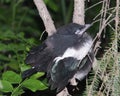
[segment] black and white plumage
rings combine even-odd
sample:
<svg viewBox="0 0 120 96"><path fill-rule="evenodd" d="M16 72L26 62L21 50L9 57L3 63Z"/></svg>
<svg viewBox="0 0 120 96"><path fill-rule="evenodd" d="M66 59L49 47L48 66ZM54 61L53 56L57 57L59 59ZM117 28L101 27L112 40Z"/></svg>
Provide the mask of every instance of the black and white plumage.
<svg viewBox="0 0 120 96"><path fill-rule="evenodd" d="M89 27L91 25L79 25L74 23L70 23L70 24L64 26L58 29L57 28L57 32L51 36L50 36L39 46L31 50L26 59L26 63L32 65L32 68L24 72L23 73L23 78L29 77L31 75L37 72L42 72L42 71L47 73L47 78L49 79L49 83L51 87L51 89L57 89L57 92L59 92L65 88L65 87L70 81L73 77L79 80L81 80L88 74L91 69L93 60L94 58L94 54L92 50L92 38L85 32Z"/></svg>

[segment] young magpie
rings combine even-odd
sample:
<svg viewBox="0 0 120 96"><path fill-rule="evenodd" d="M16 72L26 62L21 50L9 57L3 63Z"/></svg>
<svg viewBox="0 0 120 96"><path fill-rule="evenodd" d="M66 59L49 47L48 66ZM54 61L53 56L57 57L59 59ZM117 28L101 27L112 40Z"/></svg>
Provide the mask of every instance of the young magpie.
<svg viewBox="0 0 120 96"><path fill-rule="evenodd" d="M51 36L50 36L39 46L31 50L28 55L25 61L27 64L31 64L32 66L32 68L27 70L23 72L22 77L25 78L26 78L37 72L46 72L47 74L47 78L49 79L49 83L51 87L51 89L57 89L57 93L58 92L62 91L65 87L70 81L73 77L76 79L81 80L88 74L91 69L93 60L94 58L94 54L92 48L92 38L86 32L90 25L88 24L84 25L74 24L76 23L71 23L69 24L64 26L56 30L58 31Z"/></svg>

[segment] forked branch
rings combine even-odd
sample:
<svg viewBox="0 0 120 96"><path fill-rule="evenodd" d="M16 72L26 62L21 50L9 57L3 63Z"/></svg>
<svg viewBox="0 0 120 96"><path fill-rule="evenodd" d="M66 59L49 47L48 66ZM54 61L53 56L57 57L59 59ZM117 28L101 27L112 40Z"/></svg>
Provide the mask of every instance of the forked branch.
<svg viewBox="0 0 120 96"><path fill-rule="evenodd" d="M47 31L49 36L50 36L56 32L56 29L54 24L48 11L47 10L47 9L43 1L44 0L34 0L34 2L39 12L40 16L42 19L44 23L46 31ZM84 5L84 0L74 0L74 6L73 19L73 23L78 23L76 24L84 25L85 24L84 19L84 10L85 12ZM59 96L70 96L70 95L67 90L67 88L66 88L58 94L56 95Z"/></svg>

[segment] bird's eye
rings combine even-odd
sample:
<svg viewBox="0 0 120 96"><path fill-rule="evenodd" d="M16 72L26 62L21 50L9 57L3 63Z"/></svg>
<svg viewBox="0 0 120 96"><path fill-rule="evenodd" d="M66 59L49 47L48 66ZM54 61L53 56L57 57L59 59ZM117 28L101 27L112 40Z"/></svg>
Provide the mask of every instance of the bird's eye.
<svg viewBox="0 0 120 96"><path fill-rule="evenodd" d="M75 31L75 34L79 35L77 34L81 35L80 29L78 29Z"/></svg>

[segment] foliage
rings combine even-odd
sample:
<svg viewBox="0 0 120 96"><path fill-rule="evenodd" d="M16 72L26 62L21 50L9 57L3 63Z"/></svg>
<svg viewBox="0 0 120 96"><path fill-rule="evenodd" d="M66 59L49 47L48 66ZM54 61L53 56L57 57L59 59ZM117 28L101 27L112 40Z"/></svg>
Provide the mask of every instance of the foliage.
<svg viewBox="0 0 120 96"><path fill-rule="evenodd" d="M35 28L33 27L31 32L29 29L26 32L27 27L29 27L28 24L34 23L34 22L31 16L34 14L29 12L27 7L23 7L21 8L22 0L17 1L15 0L11 1L7 0L3 2L5 3L1 3L2 9L1 7L0 12L3 14L1 15L0 16L0 27L1 25L0 32L0 54L0 64L2 67L0 69L3 70L9 68L13 70L20 71L20 70L24 64L24 61L26 53L26 52L30 50L28 49L32 46L31 45L35 44L35 39L31 38L26 38L25 34L26 35L29 30L32 34L32 31L39 31ZM29 17L27 14L27 12L30 15ZM16 10L20 8L21 10ZM4 11L4 10L8 10L9 11ZM8 18L8 14L10 14L9 16ZM9 12L11 13L8 13ZM26 26L26 29L25 28Z"/></svg>
<svg viewBox="0 0 120 96"><path fill-rule="evenodd" d="M35 74L29 78L22 80L21 75L22 72L31 67L24 63L27 53L33 45L34 46L38 44L39 43L40 45L39 37L40 39L41 32L43 32L44 28L43 24L34 5L33 0L0 0L0 35L0 94L2 95L6 94L4 95L18 96L24 93L26 89L28 89L34 92L38 90L44 90L48 88L48 86L45 81L46 80L37 80L45 74L43 73L39 73ZM90 31L94 37L97 32L102 32L102 36L100 41L102 41L101 46L104 51L98 51L97 59L97 67L95 67L94 71L91 76L87 79L86 90L85 90L83 95L88 96L120 96L120 90L119 92L120 86L120 53L118 52L120 49L120 28L116 23L115 19L117 15L116 5L115 1L103 0L98 2L98 0L92 0L89 2L86 1L86 22L88 23L95 22L90 30ZM55 22L56 26L58 26L71 22L72 15L73 9L73 0L44 0ZM120 17L120 14L118 14L118 17Z"/></svg>
<svg viewBox="0 0 120 96"><path fill-rule="evenodd" d="M24 93L24 89L26 88L30 90L35 92L37 90L43 90L47 88L47 86L41 81L37 80L38 78L42 76L43 73L36 74L36 76L33 76L23 81L22 82L21 73L24 71L29 68L31 67L29 66L27 66L24 62L27 52L30 50L31 46L35 46L36 45L38 40L34 38L39 38L40 36L39 30L39 26L35 23L34 16L36 16L36 15L32 8L26 7L26 2L23 0L1 0L0 3L1 8L0 9L0 32L0 77L0 94L11 94L11 96L17 96L23 93Z"/></svg>
<svg viewBox="0 0 120 96"><path fill-rule="evenodd" d="M98 19L100 15L100 19L99 33L97 34L103 33L106 39L109 34L110 36L109 38L111 39L107 47L106 45L104 49L105 51L105 52L103 56L98 59L95 63L97 64L94 70L94 75L92 77L92 83L90 78L89 80L88 78L88 85L86 85L86 89L87 89L85 92L85 96L87 95L88 96L120 96L120 54L119 49L118 51L120 45L119 44L119 34L120 36L119 29L119 18L120 14L118 14L119 12L119 3L117 3L117 0L116 1L116 5L110 6L109 4L113 3L111 0L108 4L108 1L103 1L102 3L102 7L99 14L97 16ZM108 31L109 33L106 32ZM102 18L103 17L105 18Z"/></svg>
<svg viewBox="0 0 120 96"><path fill-rule="evenodd" d="M32 78L27 79L23 81L22 80L21 76L18 74L12 71L7 71L3 73L2 76L2 80L0 80L0 91L6 93L7 92L11 92L11 96L17 96L23 93L24 93L24 92L23 88L27 88L34 92L38 90L43 90L47 89L47 86L39 80L38 80L35 78L36 76L32 76ZM36 73L37 77L40 77L44 75L43 73L37 73L37 75ZM18 86L13 85L15 84Z"/></svg>

